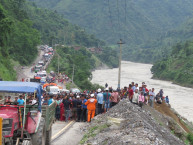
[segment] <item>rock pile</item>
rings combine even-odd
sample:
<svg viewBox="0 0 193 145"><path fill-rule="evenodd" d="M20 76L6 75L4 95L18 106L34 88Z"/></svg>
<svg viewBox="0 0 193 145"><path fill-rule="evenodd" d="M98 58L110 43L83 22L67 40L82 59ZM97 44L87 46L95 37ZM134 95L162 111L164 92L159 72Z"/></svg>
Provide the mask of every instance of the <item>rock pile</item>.
<svg viewBox="0 0 193 145"><path fill-rule="evenodd" d="M171 133L169 129L165 128L155 120L152 117L150 112L146 111L142 108L142 109L136 105L133 104L128 101L130 100L124 100L119 103L119 104L115 106L109 111L105 114L99 115L94 118L91 123L87 126L87 132L92 132L89 130L93 130L91 136L87 135L88 139L86 139L85 143L96 145L105 145L103 144L110 145L154 145L183 145L184 143L178 138Z"/></svg>

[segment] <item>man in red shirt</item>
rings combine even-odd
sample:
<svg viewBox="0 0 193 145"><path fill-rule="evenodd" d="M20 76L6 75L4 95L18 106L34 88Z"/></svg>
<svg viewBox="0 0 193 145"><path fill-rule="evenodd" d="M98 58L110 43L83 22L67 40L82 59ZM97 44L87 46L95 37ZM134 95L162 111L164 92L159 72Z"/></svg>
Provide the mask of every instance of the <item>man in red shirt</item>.
<svg viewBox="0 0 193 145"><path fill-rule="evenodd" d="M129 99L132 103L132 101L134 93L132 87L132 85L130 83L129 85L128 91Z"/></svg>

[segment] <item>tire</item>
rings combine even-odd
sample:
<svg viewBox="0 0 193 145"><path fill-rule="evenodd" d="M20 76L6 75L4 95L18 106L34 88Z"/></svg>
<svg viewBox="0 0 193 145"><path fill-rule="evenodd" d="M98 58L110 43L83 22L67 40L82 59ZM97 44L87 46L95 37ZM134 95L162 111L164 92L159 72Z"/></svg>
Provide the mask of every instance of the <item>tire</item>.
<svg viewBox="0 0 193 145"><path fill-rule="evenodd" d="M46 133L45 122L44 118L41 118L40 122L39 127L36 133L31 135L32 140L32 144L35 145L47 145L45 144L46 138Z"/></svg>
<svg viewBox="0 0 193 145"><path fill-rule="evenodd" d="M48 131L46 131L46 145L51 145L51 141L52 133L52 128Z"/></svg>
<svg viewBox="0 0 193 145"><path fill-rule="evenodd" d="M27 140L24 140L22 144L23 145L32 145L31 141Z"/></svg>

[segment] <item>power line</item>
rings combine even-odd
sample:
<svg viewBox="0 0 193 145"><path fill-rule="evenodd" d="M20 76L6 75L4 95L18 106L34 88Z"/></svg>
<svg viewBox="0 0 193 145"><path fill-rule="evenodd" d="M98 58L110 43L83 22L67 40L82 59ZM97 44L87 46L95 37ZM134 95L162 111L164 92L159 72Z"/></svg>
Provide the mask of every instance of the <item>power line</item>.
<svg viewBox="0 0 193 145"><path fill-rule="evenodd" d="M121 28L120 23L120 18L119 5L119 0L117 0L117 14L118 20L119 30L120 32L120 26ZM119 33L120 37L121 40L121 33Z"/></svg>
<svg viewBox="0 0 193 145"><path fill-rule="evenodd" d="M112 27L113 33L115 33L112 19L112 15L111 11L110 4L109 0L108 1L109 14L110 22Z"/></svg>
<svg viewBox="0 0 193 145"><path fill-rule="evenodd" d="M127 0L125 0L125 30L126 30L127 24ZM124 35L124 39L126 42L126 31L124 31L125 32Z"/></svg>

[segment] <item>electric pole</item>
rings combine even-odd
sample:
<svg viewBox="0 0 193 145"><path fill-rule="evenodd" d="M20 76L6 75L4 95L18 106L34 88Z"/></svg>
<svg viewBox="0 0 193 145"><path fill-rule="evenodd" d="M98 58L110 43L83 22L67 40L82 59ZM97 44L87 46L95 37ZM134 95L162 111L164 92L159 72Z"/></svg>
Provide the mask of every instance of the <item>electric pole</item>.
<svg viewBox="0 0 193 145"><path fill-rule="evenodd" d="M73 63L73 68L72 79L72 83L75 83L73 82L74 76L74 65Z"/></svg>
<svg viewBox="0 0 193 145"><path fill-rule="evenodd" d="M121 41L123 40L121 38L119 42L116 43L120 45L120 49L119 62L119 67L118 80L118 89L120 90L121 74L121 67L122 53L122 44L125 44Z"/></svg>
<svg viewBox="0 0 193 145"><path fill-rule="evenodd" d="M58 76L59 74L59 54L57 52L58 58Z"/></svg>

